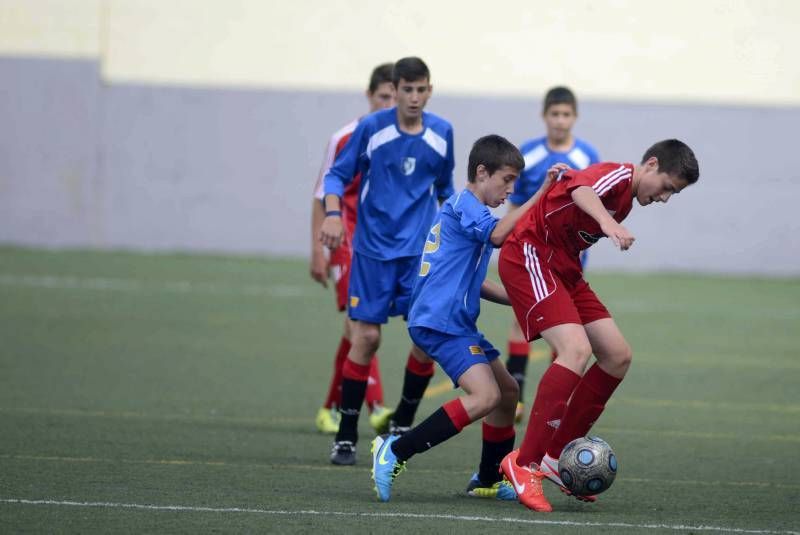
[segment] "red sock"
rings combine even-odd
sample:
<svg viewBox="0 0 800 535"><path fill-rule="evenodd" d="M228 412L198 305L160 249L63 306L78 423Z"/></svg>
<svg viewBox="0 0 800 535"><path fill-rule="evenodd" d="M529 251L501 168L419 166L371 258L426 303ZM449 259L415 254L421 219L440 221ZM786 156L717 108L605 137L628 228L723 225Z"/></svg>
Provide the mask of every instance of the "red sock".
<svg viewBox="0 0 800 535"><path fill-rule="evenodd" d="M527 357L529 353L529 343L526 341L514 341L508 340L508 354L511 356L522 356Z"/></svg>
<svg viewBox="0 0 800 535"><path fill-rule="evenodd" d="M449 417L457 431L460 432L463 428L471 423L468 413L467 413L460 398L456 398L446 403L442 407Z"/></svg>
<svg viewBox="0 0 800 535"><path fill-rule="evenodd" d="M329 409L334 405L341 406L341 393L342 371L343 365L351 346L350 341L342 337L335 357L333 375L331 379L327 396L323 407Z"/></svg>
<svg viewBox="0 0 800 535"><path fill-rule="evenodd" d="M345 361L342 367L342 374L343 378L356 381L367 382L369 374L370 366L358 364L348 358Z"/></svg>
<svg viewBox="0 0 800 535"><path fill-rule="evenodd" d="M370 369L367 388L365 396L365 400L370 411L376 405L383 405L383 393L379 367L379 363L377 355L373 355L370 365Z"/></svg>
<svg viewBox="0 0 800 535"><path fill-rule="evenodd" d="M520 446L520 451L517 462L521 466L540 462L545 453L546 449L564 411L571 394L582 377L562 365L553 362L548 368L541 378L530 414L525 436Z"/></svg>
<svg viewBox="0 0 800 535"><path fill-rule="evenodd" d="M558 458L565 445L576 438L585 436L602 413L606 403L622 380L605 372L595 363L586 373L576 388L564 414L560 425L547 446L547 452L551 457Z"/></svg>

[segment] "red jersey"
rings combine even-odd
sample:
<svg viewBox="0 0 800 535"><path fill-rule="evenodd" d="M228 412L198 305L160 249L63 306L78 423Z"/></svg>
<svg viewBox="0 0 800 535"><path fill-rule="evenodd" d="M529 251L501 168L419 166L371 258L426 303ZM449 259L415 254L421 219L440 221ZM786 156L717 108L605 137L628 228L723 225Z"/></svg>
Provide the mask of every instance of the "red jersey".
<svg viewBox="0 0 800 535"><path fill-rule="evenodd" d="M509 240L520 242L529 242L548 251L547 258L552 268L569 284L574 284L583 277L579 254L605 236L596 221L576 205L571 196L573 190L581 186L589 186L597 193L608 212L618 222L624 220L632 209L633 193L632 186L633 164L605 163L593 164L583 170L568 170L517 223Z"/></svg>
<svg viewBox="0 0 800 535"><path fill-rule="evenodd" d="M324 178L338 155L347 143L359 121L353 120L332 135L326 149L326 153L315 188L315 197L321 201L324 197ZM347 186L341 199L342 215L345 230L344 245L349 247L355 230L360 178L360 174L355 176L354 180Z"/></svg>

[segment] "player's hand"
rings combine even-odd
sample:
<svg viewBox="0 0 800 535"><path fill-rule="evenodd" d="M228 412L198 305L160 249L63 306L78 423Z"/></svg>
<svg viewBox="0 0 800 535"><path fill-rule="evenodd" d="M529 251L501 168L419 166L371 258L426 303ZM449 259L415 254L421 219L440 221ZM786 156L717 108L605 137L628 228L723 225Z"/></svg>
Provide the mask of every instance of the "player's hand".
<svg viewBox="0 0 800 535"><path fill-rule="evenodd" d="M328 288L329 270L329 264L324 252L321 248L315 247L312 253L310 265L310 274L313 280L321 284L324 288Z"/></svg>
<svg viewBox="0 0 800 535"><path fill-rule="evenodd" d="M564 163L556 163L547 170L545 178L542 187L549 187L558 178L559 174L570 169L568 165Z"/></svg>
<svg viewBox="0 0 800 535"><path fill-rule="evenodd" d="M635 240L635 237L623 226L609 217L609 220L601 225L601 230L620 250L624 251L630 248Z"/></svg>
<svg viewBox="0 0 800 535"><path fill-rule="evenodd" d="M338 248L342 241L344 233L343 229L342 218L339 216L327 216L323 221L320 231L320 242L331 250Z"/></svg>

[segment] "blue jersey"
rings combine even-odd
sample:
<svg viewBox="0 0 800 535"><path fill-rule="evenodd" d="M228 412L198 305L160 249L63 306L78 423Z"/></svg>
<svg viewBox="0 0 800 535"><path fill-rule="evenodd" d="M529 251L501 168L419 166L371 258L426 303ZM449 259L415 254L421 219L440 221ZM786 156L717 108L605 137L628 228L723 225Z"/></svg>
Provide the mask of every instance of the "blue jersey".
<svg viewBox="0 0 800 535"><path fill-rule="evenodd" d="M414 284L408 319L408 327L425 327L444 333L456 335L469 335L477 332L476 322L480 311L480 289L485 277L494 247L489 238L498 221L484 204L479 201L471 191L465 190L449 198L443 205L428 236L421 261L419 274Z"/></svg>
<svg viewBox="0 0 800 535"><path fill-rule="evenodd" d="M423 131L413 135L402 132L398 125L396 107L372 113L361 120L346 145L325 177L325 194L342 196L345 187L357 173L361 173L357 222L353 242L354 251L373 258L388 260L401 257L419 255L438 205L437 201L445 199L453 194L453 132L450 123L435 115L423 112Z"/></svg>
<svg viewBox="0 0 800 535"><path fill-rule="evenodd" d="M514 193L508 198L514 205L522 205L535 194L542 184L545 178L547 170L556 163L564 163L575 169L582 170L592 164L599 162L599 156L594 147L582 140L576 138L572 149L566 152L555 152L548 148L546 136L523 143L519 148L524 158L525 166L516 183Z"/></svg>

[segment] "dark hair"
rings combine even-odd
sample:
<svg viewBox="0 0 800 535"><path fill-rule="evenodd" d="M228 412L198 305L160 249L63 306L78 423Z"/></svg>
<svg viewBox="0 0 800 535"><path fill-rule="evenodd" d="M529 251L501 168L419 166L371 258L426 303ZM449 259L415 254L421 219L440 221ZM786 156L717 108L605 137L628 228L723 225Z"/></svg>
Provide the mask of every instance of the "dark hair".
<svg viewBox="0 0 800 535"><path fill-rule="evenodd" d="M649 158L654 157L658 159L658 170L660 172L675 176L684 180L689 184L694 184L699 179L699 166L695 155L689 146L677 139L668 139L656 143L647 150L642 158L641 164L644 164Z"/></svg>
<svg viewBox="0 0 800 535"><path fill-rule="evenodd" d="M524 168L524 160L520 152L516 146L501 136L492 134L479 138L473 145L469 155L468 164L468 178L469 182L476 182L477 166L483 164L491 175L496 171L504 166L508 166L520 171Z"/></svg>
<svg viewBox="0 0 800 535"><path fill-rule="evenodd" d="M543 106L543 113L546 113L551 106L559 104L566 104L570 105L575 113L577 113L577 100L573 92L568 87L562 86L557 86L552 88L546 93Z"/></svg>
<svg viewBox="0 0 800 535"><path fill-rule="evenodd" d="M397 61L394 66L392 80L396 87L401 79L409 82L413 82L425 79L430 80L430 72L423 60L417 57L406 57Z"/></svg>
<svg viewBox="0 0 800 535"><path fill-rule="evenodd" d="M392 77L393 73L394 65L393 63L384 63L374 68L371 74L368 90L371 94L375 92L381 84L393 81Z"/></svg>

